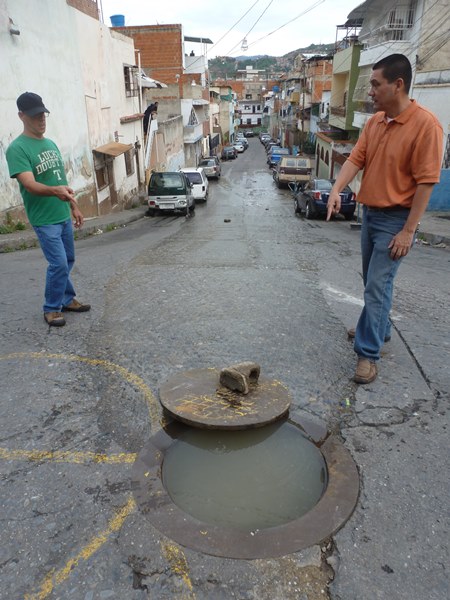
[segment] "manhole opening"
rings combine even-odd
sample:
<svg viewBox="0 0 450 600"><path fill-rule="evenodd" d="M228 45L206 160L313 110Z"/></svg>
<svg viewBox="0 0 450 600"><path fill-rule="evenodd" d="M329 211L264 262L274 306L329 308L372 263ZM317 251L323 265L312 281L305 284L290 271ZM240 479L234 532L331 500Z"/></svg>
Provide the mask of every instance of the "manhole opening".
<svg viewBox="0 0 450 600"><path fill-rule="evenodd" d="M162 464L162 478L163 484L172 500L178 507L193 517L208 524L246 531L251 531L280 526L303 516L320 500L327 486L327 467L322 453L298 428L286 421L256 429L239 431L215 431L190 428L185 431L166 452Z"/></svg>

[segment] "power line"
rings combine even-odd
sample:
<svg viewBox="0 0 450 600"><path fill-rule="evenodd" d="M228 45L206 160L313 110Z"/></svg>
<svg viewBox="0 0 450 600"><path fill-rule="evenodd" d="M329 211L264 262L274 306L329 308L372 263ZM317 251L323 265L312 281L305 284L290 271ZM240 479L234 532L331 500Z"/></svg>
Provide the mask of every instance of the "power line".
<svg viewBox="0 0 450 600"><path fill-rule="evenodd" d="M315 3L303 11L298 15L292 19L277 28L271 32L265 35L249 45L249 47L252 46L257 43L275 33L309 12L324 2L326 1L324 0L317 0Z"/></svg>
<svg viewBox="0 0 450 600"><path fill-rule="evenodd" d="M251 32L263 16L273 2L273 0L270 0L269 4L268 4L264 10L255 22L251 28L245 35L243 39L246 39L247 37ZM232 53L231 52L242 42L237 43L232 49L227 52L227 55Z"/></svg>

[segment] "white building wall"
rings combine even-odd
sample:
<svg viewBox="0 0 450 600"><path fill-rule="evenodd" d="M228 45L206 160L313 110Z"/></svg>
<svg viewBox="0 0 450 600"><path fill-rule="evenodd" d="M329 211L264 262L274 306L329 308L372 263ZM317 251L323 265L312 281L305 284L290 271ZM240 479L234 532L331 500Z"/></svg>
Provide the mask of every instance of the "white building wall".
<svg viewBox="0 0 450 600"><path fill-rule="evenodd" d="M141 119L126 123L119 122L122 117L141 113L140 96L127 97L125 91L124 73L123 69L124 65L136 65L133 39L109 29L109 28L81 12L74 10L79 43L79 56L81 67L90 145L91 150L106 143L115 141L126 144L134 144L143 138ZM124 156L120 155L114 159L114 181L118 199L127 199L138 191L137 172L127 177ZM109 187L98 191L99 205L109 197ZM142 152L139 152L140 173L143 173Z"/></svg>
<svg viewBox="0 0 450 600"><path fill-rule="evenodd" d="M77 56L77 39L73 10L62 0L31 2L27 0L0 0L0 41L1 55L0 66L1 72L0 119L0 212L23 204L16 181L9 178L5 155L6 148L15 137L22 133L23 127L17 113L16 98L25 91L32 91L42 96L45 104L50 111L46 135L55 141L61 151L66 167L69 183L77 193L90 186L93 195L92 163L88 135L81 68ZM20 35L10 35L9 30L10 17L20 30Z"/></svg>
<svg viewBox="0 0 450 600"><path fill-rule="evenodd" d="M141 139L141 120L121 125L120 117L139 112L139 98L126 99L124 87L123 64L135 64L133 41L110 30L96 20L67 5L66 0L40 0L34 3L27 0L0 0L0 44L1 52L0 69L2 90L0 100L0 212L23 206L17 183L9 178L5 155L8 144L23 131L22 123L17 115L16 99L23 91L32 91L41 95L50 112L45 135L54 140L60 149L64 160L69 184L73 187L85 215L92 216L98 212L92 149L110 141L133 143ZM137 172L130 177L126 176L124 156L119 156L114 163L116 188L119 201L137 189ZM9 30L10 18L20 28L20 35L10 35ZM99 194L99 202L103 197L107 190Z"/></svg>

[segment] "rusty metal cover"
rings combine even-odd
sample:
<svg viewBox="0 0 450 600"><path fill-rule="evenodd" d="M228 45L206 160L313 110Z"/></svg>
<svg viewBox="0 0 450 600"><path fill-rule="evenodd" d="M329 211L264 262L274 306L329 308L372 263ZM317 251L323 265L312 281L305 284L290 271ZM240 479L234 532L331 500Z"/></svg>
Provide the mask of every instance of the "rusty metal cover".
<svg viewBox="0 0 450 600"><path fill-rule="evenodd" d="M161 404L172 417L189 425L206 429L243 429L264 426L281 418L287 414L291 401L288 389L279 381L260 377L257 384L251 385L247 395L234 392L220 385L220 370L215 368L205 368L186 371L175 375L161 386L159 392Z"/></svg>

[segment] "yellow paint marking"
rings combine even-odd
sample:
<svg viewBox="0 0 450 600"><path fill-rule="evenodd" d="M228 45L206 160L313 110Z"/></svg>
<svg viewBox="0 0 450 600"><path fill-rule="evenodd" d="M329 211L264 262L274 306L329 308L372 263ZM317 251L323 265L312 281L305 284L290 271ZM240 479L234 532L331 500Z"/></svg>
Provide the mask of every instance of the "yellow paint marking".
<svg viewBox="0 0 450 600"><path fill-rule="evenodd" d="M91 452L46 451L32 450L11 450L4 448L0 448L0 459L9 460L20 460L42 462L62 462L80 464L91 463L122 464L133 463L136 459L137 453L123 453L107 455L105 454L98 454Z"/></svg>
<svg viewBox="0 0 450 600"><path fill-rule="evenodd" d="M191 593L190 597L194 598L192 583L189 576L189 569L185 555L179 546L166 542L161 542L162 552L166 559L168 561L173 572L181 577Z"/></svg>
<svg viewBox="0 0 450 600"><path fill-rule="evenodd" d="M134 500L131 496L126 505L119 509L115 515L110 521L107 528L102 532L91 540L76 556L68 561L63 568L58 570L54 569L43 580L37 593L25 594L24 600L45 600L52 592L55 586L59 585L68 578L72 571L82 561L86 561L108 541L109 537L120 529L125 519L136 507Z"/></svg>
<svg viewBox="0 0 450 600"><path fill-rule="evenodd" d="M92 366L100 366L111 372L120 374L125 380L139 389L143 394L146 400L149 412L150 420L153 427L157 424L160 412L158 404L154 396L149 388L139 376L129 371L125 368L109 361L98 359L92 359L76 355L57 354L32 352L25 352L21 353L13 353L5 355L0 355L0 360L21 359L47 359L73 361L86 363Z"/></svg>

